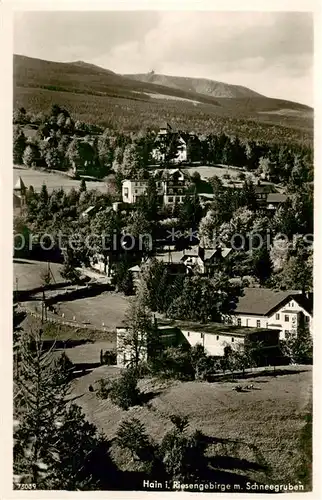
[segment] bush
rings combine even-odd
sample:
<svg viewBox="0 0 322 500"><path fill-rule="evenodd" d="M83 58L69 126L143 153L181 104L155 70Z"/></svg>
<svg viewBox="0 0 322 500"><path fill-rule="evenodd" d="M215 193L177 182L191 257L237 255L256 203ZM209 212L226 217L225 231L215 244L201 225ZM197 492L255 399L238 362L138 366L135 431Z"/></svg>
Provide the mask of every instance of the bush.
<svg viewBox="0 0 322 500"><path fill-rule="evenodd" d="M126 369L118 380L112 382L111 387L109 391L109 396L112 402L120 407L125 410L129 410L129 407L134 406L140 404L140 392L137 386L138 379L137 372L132 369Z"/></svg>
<svg viewBox="0 0 322 500"><path fill-rule="evenodd" d="M117 363L117 354L115 350L108 350L104 352L101 349L100 356L100 361L101 365L116 365Z"/></svg>
<svg viewBox="0 0 322 500"><path fill-rule="evenodd" d="M187 349L182 346L177 347L167 347L160 355L155 358L151 364L151 367L154 373L164 378L173 378L179 380L194 380L194 370L190 356L190 349Z"/></svg>
<svg viewBox="0 0 322 500"><path fill-rule="evenodd" d="M98 397L101 399L107 399L109 396L112 386L112 384L110 380L106 379L99 379L97 382L99 387L98 388L96 392L97 397Z"/></svg>
<svg viewBox="0 0 322 500"><path fill-rule="evenodd" d="M163 351L150 362L150 366L152 373L164 378L172 378L180 380L193 380L197 379L206 380L210 374L214 373L214 360L209 356L205 354L203 346L199 344L192 348L183 346L175 347L169 347Z"/></svg>

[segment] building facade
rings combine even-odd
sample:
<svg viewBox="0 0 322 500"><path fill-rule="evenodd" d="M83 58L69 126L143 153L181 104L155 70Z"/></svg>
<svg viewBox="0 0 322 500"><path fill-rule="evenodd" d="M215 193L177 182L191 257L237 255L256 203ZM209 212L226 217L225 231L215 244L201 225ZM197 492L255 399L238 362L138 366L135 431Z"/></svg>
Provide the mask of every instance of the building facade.
<svg viewBox="0 0 322 500"><path fill-rule="evenodd" d="M124 203L128 203L133 204L138 200L138 198L146 193L148 182L145 180L124 180L122 183L122 198Z"/></svg>
<svg viewBox="0 0 322 500"><path fill-rule="evenodd" d="M180 204L184 202L188 185L188 181L186 176L180 169L163 169L154 171L154 176L160 203L166 205ZM131 204L135 203L140 197L145 195L147 190L148 184L148 180L133 180L127 179L122 182L122 199L124 203Z"/></svg>
<svg viewBox="0 0 322 500"><path fill-rule="evenodd" d="M288 335L296 333L301 321L307 325L312 335L313 332L313 315L312 298L304 296L300 292L284 291L275 292L274 290L262 288L245 288L244 295L239 300L237 307L232 317L232 323L238 326L243 327L276 329L280 330L280 339L285 339Z"/></svg>
<svg viewBox="0 0 322 500"><path fill-rule="evenodd" d="M172 139L176 144L175 157L171 158L170 163L175 164L179 164L187 161L187 144L186 140L183 136L183 134L177 131L168 123L166 123L160 127L159 131L156 138L156 144L152 151L152 156L153 160L159 163L164 162L166 155L164 151L162 151L159 144L165 141L169 141L169 146Z"/></svg>

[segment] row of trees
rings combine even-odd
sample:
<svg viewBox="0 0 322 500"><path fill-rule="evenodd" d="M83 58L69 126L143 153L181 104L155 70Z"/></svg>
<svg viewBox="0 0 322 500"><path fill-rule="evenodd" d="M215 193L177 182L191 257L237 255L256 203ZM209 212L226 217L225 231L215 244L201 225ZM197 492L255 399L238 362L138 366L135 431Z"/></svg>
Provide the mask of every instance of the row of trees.
<svg viewBox="0 0 322 500"><path fill-rule="evenodd" d="M313 161L312 150L308 147L295 144L291 146L273 144L262 141L241 140L237 137L225 134L189 135L182 132L169 134L158 138L156 132L150 131L143 133L125 135L108 129L102 131L73 120L68 111L54 104L49 116L43 116L34 138L26 138L20 125L14 125L13 153L15 163L23 163L27 166L42 166L52 169L68 170L73 166L79 171L100 177L108 175L112 170L125 178L142 178L147 176L147 167L152 161L152 151L155 146L165 155L166 165L177 156L178 138L181 133L187 144L188 161L206 164L224 164L245 167L249 170L255 170L275 182L293 182L296 186L302 176L308 182L313 180ZM14 123L23 123L23 121L14 116ZM20 110L14 113L21 114Z"/></svg>

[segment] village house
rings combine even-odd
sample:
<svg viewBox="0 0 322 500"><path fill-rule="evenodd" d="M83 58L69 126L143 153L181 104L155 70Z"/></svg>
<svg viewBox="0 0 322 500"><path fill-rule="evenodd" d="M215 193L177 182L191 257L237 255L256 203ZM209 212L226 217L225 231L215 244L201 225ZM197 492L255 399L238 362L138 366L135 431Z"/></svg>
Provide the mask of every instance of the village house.
<svg viewBox="0 0 322 500"><path fill-rule="evenodd" d="M156 143L161 140L165 137L173 138L173 140L177 141L177 150L176 155L171 161L171 163L178 164L182 163L187 161L187 144L186 140L181 133L177 132L169 123L167 123L161 126L156 138ZM165 160L165 153L161 152L159 147L156 145L152 151L152 157L156 162L160 163Z"/></svg>
<svg viewBox="0 0 322 500"><path fill-rule="evenodd" d="M206 249L200 246L196 246L186 250L178 251L172 249L168 251L159 252L152 257L159 262L163 262L166 266L168 274L173 276L180 275L191 275L195 274L204 275L211 275L213 267L217 266L218 263L225 260L232 251L232 248L226 248ZM139 285L142 262L141 265L137 264L129 269L132 274L133 281L135 286Z"/></svg>
<svg viewBox="0 0 322 500"><path fill-rule="evenodd" d="M256 194L256 199L259 205L264 206L267 204L267 199L269 194L274 193L276 193L276 189L274 185L270 184L262 184L259 180L258 183L254 186L255 196Z"/></svg>
<svg viewBox="0 0 322 500"><path fill-rule="evenodd" d="M177 346L188 343L185 338L178 328L170 325L157 325L155 321L155 324L161 345L165 347L170 346ZM123 339L127 332L127 328L124 326L118 326L116 330L117 365L121 367L126 367L131 363L132 357L131 349L124 345ZM142 336L139 340L140 350L140 361L147 361L149 357L149 353L148 350L144 344L144 340Z"/></svg>
<svg viewBox="0 0 322 500"><path fill-rule="evenodd" d="M276 354L276 350L279 344L279 329L255 328L244 328L232 325L226 325L219 323L210 323L204 324L196 322L163 320L158 324L157 329L161 343L165 346L176 346L185 344L193 347L197 345L203 346L206 354L218 358L222 358L225 354L226 347L234 349L238 346L245 346L246 343L252 343L261 342L265 358L266 356L265 365L269 362L271 357ZM131 361L131 350L125 348L122 339L128 330L122 326L117 328L117 364L123 367L128 365ZM143 343L140 355L140 359L145 361L149 358L149 354Z"/></svg>
<svg viewBox="0 0 322 500"><path fill-rule="evenodd" d="M212 249L203 248L203 247L199 245L187 250L183 250L183 255L181 258L181 262L183 262L187 268L191 273L195 273L203 275L210 275L212 268L216 266L221 261L225 260L232 251L232 248L222 248L220 247Z"/></svg>
<svg viewBox="0 0 322 500"><path fill-rule="evenodd" d="M146 193L148 182L147 180L131 180L127 179L122 181L122 199L124 203L133 204L137 202L138 198Z"/></svg>
<svg viewBox="0 0 322 500"><path fill-rule="evenodd" d="M245 346L245 342L256 342L261 341L265 347L277 348L279 341L279 329L257 328L253 329L242 327L235 325L226 325L219 323L212 323L204 324L196 322L182 322L176 321L175 324L180 330L185 338L192 347L198 344L202 345L206 353L211 356L219 357L223 357L225 353L225 348L229 345L232 349L238 345Z"/></svg>
<svg viewBox="0 0 322 500"><path fill-rule="evenodd" d="M190 184L188 176L181 170L176 168L176 169L160 169L155 170L154 174L154 178L156 182L158 190L162 196L164 205L169 205L180 204L184 202L186 196L186 192L189 185Z"/></svg>
<svg viewBox="0 0 322 500"><path fill-rule="evenodd" d="M233 315L232 320L233 324L243 327L276 329L280 330L280 339L285 339L290 334L296 334L301 318L307 324L311 333L313 332L313 303L312 296L308 297L297 291L275 291L271 289L255 287L244 288L244 295L240 297Z"/></svg>
<svg viewBox="0 0 322 500"><path fill-rule="evenodd" d="M157 192L161 203L165 205L170 205L183 203L186 195L186 191L189 183L186 175L180 169L157 169L153 175L155 179L157 188ZM134 204L141 196L145 196L148 185L148 180L133 180L127 179L122 182L122 199L124 203Z"/></svg>

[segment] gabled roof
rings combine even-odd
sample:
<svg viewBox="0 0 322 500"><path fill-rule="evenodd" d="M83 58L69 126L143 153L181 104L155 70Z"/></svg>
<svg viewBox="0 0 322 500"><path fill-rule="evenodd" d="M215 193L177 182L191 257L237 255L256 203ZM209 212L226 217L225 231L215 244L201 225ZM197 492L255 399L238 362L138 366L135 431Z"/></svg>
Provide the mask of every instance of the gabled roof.
<svg viewBox="0 0 322 500"><path fill-rule="evenodd" d="M235 314L250 314L262 316L266 316L285 304L292 299L295 299L306 311L308 306L300 292L292 290L282 291L276 291L272 289L255 287L244 288L244 295L240 297L235 310Z"/></svg>
<svg viewBox="0 0 322 500"><path fill-rule="evenodd" d="M274 186L270 184L261 184L259 185L254 185L254 190L256 194L260 194L265 193L265 194L277 192Z"/></svg>
<svg viewBox="0 0 322 500"><path fill-rule="evenodd" d="M270 203L285 203L288 197L287 196L287 195L280 193L269 193L267 197L267 202Z"/></svg>
<svg viewBox="0 0 322 500"><path fill-rule="evenodd" d="M159 262L177 264L181 263L182 253L182 251L173 251L175 252L160 253L154 256Z"/></svg>

